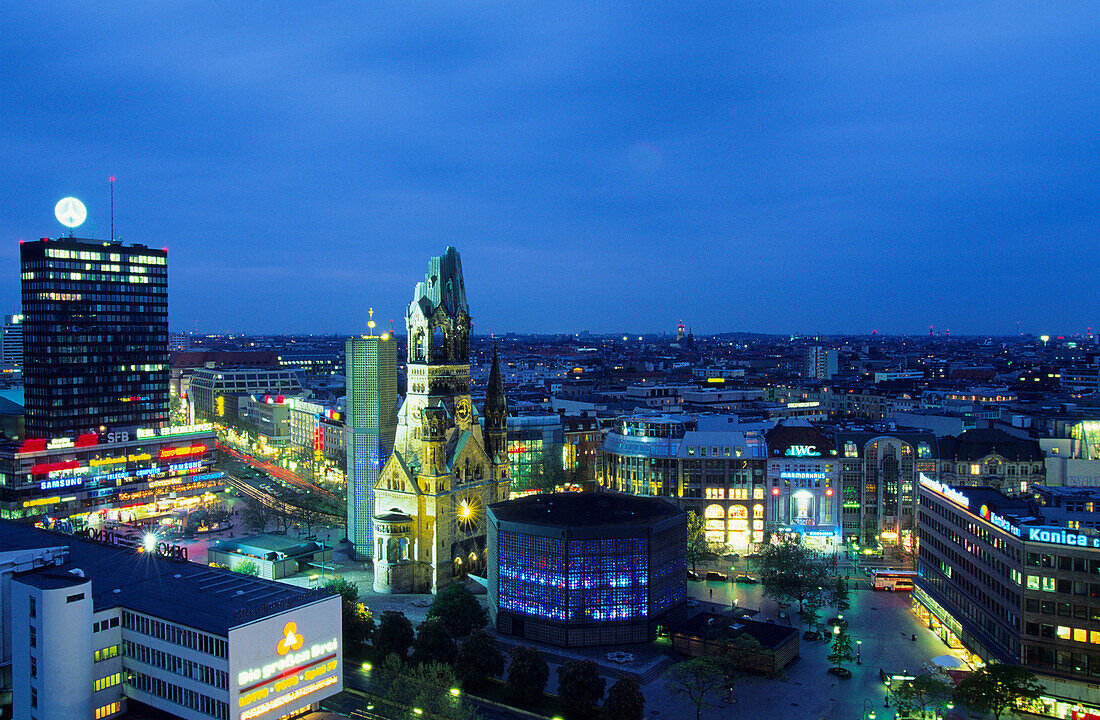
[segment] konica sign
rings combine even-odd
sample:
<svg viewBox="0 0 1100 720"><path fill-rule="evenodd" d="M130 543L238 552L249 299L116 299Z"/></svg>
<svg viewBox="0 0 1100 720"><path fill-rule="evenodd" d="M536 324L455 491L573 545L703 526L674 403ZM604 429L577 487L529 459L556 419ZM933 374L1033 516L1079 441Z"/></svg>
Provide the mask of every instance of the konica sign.
<svg viewBox="0 0 1100 720"><path fill-rule="evenodd" d="M331 596L298 608L272 616L229 630L230 678L230 717L239 720L266 720L291 714L342 690L341 606L339 596Z"/></svg>

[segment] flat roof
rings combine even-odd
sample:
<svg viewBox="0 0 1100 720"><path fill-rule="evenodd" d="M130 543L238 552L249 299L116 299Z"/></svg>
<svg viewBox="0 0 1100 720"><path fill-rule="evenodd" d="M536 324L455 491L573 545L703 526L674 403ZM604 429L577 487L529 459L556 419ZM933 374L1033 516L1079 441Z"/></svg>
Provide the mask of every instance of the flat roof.
<svg viewBox="0 0 1100 720"><path fill-rule="evenodd" d="M731 639L742 633L747 633L755 639L765 648L774 650L786 643L792 636L799 633L799 629L789 626L757 621L739 617L738 618L701 611L672 628L672 632L678 632L692 635L703 636L717 628L726 629Z"/></svg>
<svg viewBox="0 0 1100 720"><path fill-rule="evenodd" d="M621 526L665 520L686 513L670 502L661 498L636 496L622 493L582 492L562 492L530 495L491 505L490 510L498 520L561 527Z"/></svg>
<svg viewBox="0 0 1100 720"><path fill-rule="evenodd" d="M321 597L317 591L293 586L194 563L173 560L55 532L48 531L12 521L0 520L0 550L23 550L62 546L68 548L68 562L60 566L49 566L18 575L17 580L37 586L59 582L53 578L68 575L68 570L80 569L92 585L93 607L97 611L121 607L199 630L225 636L230 628L247 623L263 615L263 608L270 606L272 614L315 601Z"/></svg>

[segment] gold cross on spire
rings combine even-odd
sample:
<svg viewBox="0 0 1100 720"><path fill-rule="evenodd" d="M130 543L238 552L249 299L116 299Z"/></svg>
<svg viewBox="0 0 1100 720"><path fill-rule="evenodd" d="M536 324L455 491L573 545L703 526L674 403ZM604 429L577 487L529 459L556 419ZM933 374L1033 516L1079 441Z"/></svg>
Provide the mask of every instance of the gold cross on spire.
<svg viewBox="0 0 1100 720"><path fill-rule="evenodd" d="M374 313L373 308L368 309L369 319L367 324L370 331L370 337L373 337L373 330L376 326L376 324L373 320L373 315Z"/></svg>

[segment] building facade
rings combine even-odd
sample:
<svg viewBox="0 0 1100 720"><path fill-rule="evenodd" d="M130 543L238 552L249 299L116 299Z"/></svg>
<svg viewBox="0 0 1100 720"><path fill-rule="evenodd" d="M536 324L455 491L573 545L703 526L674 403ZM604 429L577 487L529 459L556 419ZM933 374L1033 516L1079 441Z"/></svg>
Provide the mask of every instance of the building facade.
<svg viewBox="0 0 1100 720"><path fill-rule="evenodd" d="M486 561L486 507L509 497L510 480L507 441L507 413L499 364L495 349L486 396L484 429L470 400L469 349L470 319L459 253L450 247L444 255L431 258L425 279L417 285L405 317L408 336L408 393L399 411L394 448L375 486L374 588L380 592L435 592L469 571L482 572Z"/></svg>
<svg viewBox="0 0 1100 720"><path fill-rule="evenodd" d="M937 478L939 450L936 436L930 432L894 431L885 432L859 431L836 433L840 478L843 539L845 543L871 547L877 544L910 553L915 547L915 528L917 513L917 485L921 474Z"/></svg>
<svg viewBox="0 0 1100 720"><path fill-rule="evenodd" d="M575 646L649 642L656 638L657 626L679 618L686 606L686 565L683 549L686 539L686 514L666 500L605 493L546 493L522 497L489 507L489 552L488 587L490 619L500 633L562 646Z"/></svg>
<svg viewBox="0 0 1100 720"><path fill-rule="evenodd" d="M193 371L188 386L188 393L196 418L218 422L238 418L239 409L251 395L292 396L301 394L303 390L296 372L291 370L250 367L229 368L198 368Z"/></svg>
<svg viewBox="0 0 1100 720"><path fill-rule="evenodd" d="M69 239L42 240L20 244L26 423L27 438L51 438L125 427L159 427L168 421L168 311L167 252L142 246Z"/></svg>
<svg viewBox="0 0 1100 720"><path fill-rule="evenodd" d="M3 605L5 687L11 691L14 717L20 720L69 720L73 718L110 718L126 714L133 700L186 720L273 720L311 708L342 689L341 599L325 590L308 590L187 562L180 549L155 541L140 549L119 547L108 532L78 537L43 531L24 525L4 522L0 524L0 582L10 600Z"/></svg>
<svg viewBox="0 0 1100 720"><path fill-rule="evenodd" d="M1043 454L1037 441L1013 436L999 429L985 428L976 428L964 432L953 438L942 438L939 480L949 485L963 485L993 487L1010 494L1026 493L1031 484L1042 484L1045 479L1045 466Z"/></svg>
<svg viewBox="0 0 1100 720"><path fill-rule="evenodd" d="M23 322L24 316L20 314L4 315L4 322L0 339L0 364L22 367L24 361L23 350Z"/></svg>
<svg viewBox="0 0 1100 720"><path fill-rule="evenodd" d="M353 338L346 340L345 353L347 369L346 435L347 531L357 559L374 558L373 533L375 510L375 489L381 470L392 452L397 424L397 378L396 341L386 336Z"/></svg>
<svg viewBox="0 0 1100 720"><path fill-rule="evenodd" d="M764 434L768 452L767 471L768 499L766 528L771 535L799 540L826 551L834 550L842 544L839 483L839 464L834 442L817 428L802 419L792 419L776 426Z"/></svg>
<svg viewBox="0 0 1100 720"><path fill-rule="evenodd" d="M1047 690L1034 713L1059 718L1079 718L1100 713L1097 689L1100 679L1100 583L1094 582L1100 570L1100 537L1093 528L1078 528L1064 517L1049 517L1044 504L1025 497L1010 497L990 487L953 486L922 476L919 486L919 543L917 588L912 597L917 615L953 647L966 649L972 663L998 662L1024 665L1037 674ZM1086 508L1087 499L1075 514L1095 517L1096 507Z"/></svg>

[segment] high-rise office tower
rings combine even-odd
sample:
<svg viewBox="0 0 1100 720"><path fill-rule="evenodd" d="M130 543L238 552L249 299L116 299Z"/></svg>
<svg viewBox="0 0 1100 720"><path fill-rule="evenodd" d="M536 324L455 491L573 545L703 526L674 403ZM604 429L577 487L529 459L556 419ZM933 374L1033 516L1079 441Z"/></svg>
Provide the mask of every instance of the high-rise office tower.
<svg viewBox="0 0 1100 720"><path fill-rule="evenodd" d="M26 433L29 438L65 437L106 428L159 427L168 419L168 356L167 251L134 245L65 238L22 243L20 247L22 290Z"/></svg>
<svg viewBox="0 0 1100 720"><path fill-rule="evenodd" d="M4 316L4 322L0 336L0 363L7 365L21 366L23 362L23 314Z"/></svg>
<svg viewBox="0 0 1100 720"><path fill-rule="evenodd" d="M357 559L372 558L373 525L375 511L374 490L380 471L392 452L397 422L397 398L396 341L388 336L349 338L345 344L346 390L347 535Z"/></svg>

